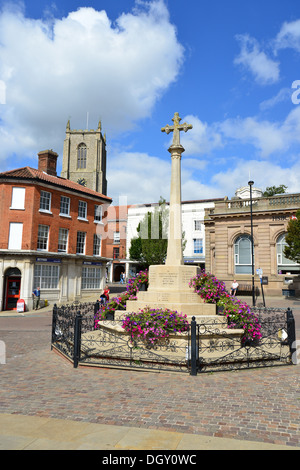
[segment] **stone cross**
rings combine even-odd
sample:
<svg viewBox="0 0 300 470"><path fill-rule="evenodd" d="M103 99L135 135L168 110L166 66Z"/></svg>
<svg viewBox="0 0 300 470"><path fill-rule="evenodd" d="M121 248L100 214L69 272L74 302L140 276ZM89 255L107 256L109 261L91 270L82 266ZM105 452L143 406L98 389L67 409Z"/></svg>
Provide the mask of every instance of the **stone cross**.
<svg viewBox="0 0 300 470"><path fill-rule="evenodd" d="M172 161L171 170L170 200L169 217L169 226L168 243L167 256L165 264L171 266L184 265L182 245L182 224L181 201L181 155L184 151L183 147L180 143L180 131L184 130L186 133L188 129L192 129L192 125L185 123L180 125L181 118L180 118L178 113L175 113L173 119L174 125L170 126L168 125L160 130L167 133L173 132L173 142L169 149Z"/></svg>
<svg viewBox="0 0 300 470"><path fill-rule="evenodd" d="M191 124L187 124L186 122L182 124L180 124L181 119L178 112L175 112L174 116L172 119L175 125L171 126L167 125L161 129L162 132L166 132L166 134L168 134L173 131L173 140L172 145L176 146L180 145L180 131L183 131L182 130L186 132L193 127Z"/></svg>

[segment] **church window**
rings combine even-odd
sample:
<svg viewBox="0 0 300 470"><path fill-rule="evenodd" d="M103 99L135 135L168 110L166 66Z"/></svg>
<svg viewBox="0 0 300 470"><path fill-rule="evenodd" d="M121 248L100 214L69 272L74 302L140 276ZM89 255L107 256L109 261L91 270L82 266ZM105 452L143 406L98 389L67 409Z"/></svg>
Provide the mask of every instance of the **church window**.
<svg viewBox="0 0 300 470"><path fill-rule="evenodd" d="M80 169L85 169L86 167L87 152L87 148L85 144L84 143L80 143L77 150L77 168Z"/></svg>

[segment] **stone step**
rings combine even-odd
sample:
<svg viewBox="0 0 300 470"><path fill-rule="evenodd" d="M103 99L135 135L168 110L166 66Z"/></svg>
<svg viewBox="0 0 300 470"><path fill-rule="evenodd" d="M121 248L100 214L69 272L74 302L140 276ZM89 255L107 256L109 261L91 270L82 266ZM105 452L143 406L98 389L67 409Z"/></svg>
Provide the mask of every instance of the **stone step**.
<svg viewBox="0 0 300 470"><path fill-rule="evenodd" d="M244 333L244 329L229 329L224 327L222 323L213 324L203 323L199 330L199 339L202 341L216 339L219 337L223 337L228 339L238 337L236 338L240 338ZM120 321L103 320L99 322L99 328L118 335L126 336L130 337L130 334L125 331L122 326ZM188 341L189 336L186 332L182 333L171 334L169 338L176 339L179 341ZM97 335L97 329L93 334Z"/></svg>
<svg viewBox="0 0 300 470"><path fill-rule="evenodd" d="M132 301L127 301L126 308L128 312L136 312L149 306L154 309L159 308L168 309L178 311L176 312L191 316L194 315L216 315L216 304L203 303L193 302L190 303L162 302L157 301L149 303L144 301L134 300Z"/></svg>

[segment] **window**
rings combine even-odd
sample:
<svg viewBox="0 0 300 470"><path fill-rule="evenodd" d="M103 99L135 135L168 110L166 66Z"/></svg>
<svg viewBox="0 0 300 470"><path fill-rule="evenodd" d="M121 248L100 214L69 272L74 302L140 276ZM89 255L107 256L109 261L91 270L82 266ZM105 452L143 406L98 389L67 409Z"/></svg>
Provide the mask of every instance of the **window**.
<svg viewBox="0 0 300 470"><path fill-rule="evenodd" d="M300 265L295 263L295 262L285 257L284 252L284 247L286 246L286 242L285 240L286 234L282 234L277 240L276 248L277 252L277 264L278 272L280 273L284 273L288 272L293 273L299 273L300 269Z"/></svg>
<svg viewBox="0 0 300 470"><path fill-rule="evenodd" d="M76 253L79 254L85 254L85 247L86 233L84 232L77 232L77 244Z"/></svg>
<svg viewBox="0 0 300 470"><path fill-rule="evenodd" d="M202 224L201 220L194 220L194 230L196 231L200 231L201 229Z"/></svg>
<svg viewBox="0 0 300 470"><path fill-rule="evenodd" d="M70 199L69 197L61 196L60 207L60 215L62 215L69 216L70 212Z"/></svg>
<svg viewBox="0 0 300 470"><path fill-rule="evenodd" d="M114 247L113 250L113 259L118 259L119 257L119 249L118 247Z"/></svg>
<svg viewBox="0 0 300 470"><path fill-rule="evenodd" d="M87 220L86 219L87 215L87 203L83 201L79 201L78 210L78 218Z"/></svg>
<svg viewBox="0 0 300 470"><path fill-rule="evenodd" d="M102 220L102 206L100 205L95 205L94 214L94 222L101 222Z"/></svg>
<svg viewBox="0 0 300 470"><path fill-rule="evenodd" d="M58 288L59 276L59 265L36 264L34 271L34 288L39 286L43 289L53 289Z"/></svg>
<svg viewBox="0 0 300 470"><path fill-rule="evenodd" d="M120 242L120 232L114 232L114 241L112 241L116 244L119 244Z"/></svg>
<svg viewBox="0 0 300 470"><path fill-rule="evenodd" d="M82 143L78 146L77 153L77 168L80 169L85 169L86 167L87 149L86 145L83 143Z"/></svg>
<svg viewBox="0 0 300 470"><path fill-rule="evenodd" d="M94 234L93 249L93 255L96 256L100 256L101 254L101 236Z"/></svg>
<svg viewBox="0 0 300 470"><path fill-rule="evenodd" d="M9 234L8 249L10 250L14 249L17 250L21 250L22 244L22 240L23 224L21 223L10 223L9 230Z"/></svg>
<svg viewBox="0 0 300 470"><path fill-rule="evenodd" d="M68 234L68 229L62 228L59 229L58 249L59 252L67 252Z"/></svg>
<svg viewBox="0 0 300 470"><path fill-rule="evenodd" d="M203 240L201 239L196 239L192 240L194 241L194 254L203 254Z"/></svg>
<svg viewBox="0 0 300 470"><path fill-rule="evenodd" d="M251 237L248 235L242 235L236 239L234 246L234 254L235 274L252 274L252 264L251 257L252 259Z"/></svg>
<svg viewBox="0 0 300 470"><path fill-rule="evenodd" d="M51 208L51 193L45 191L41 191L40 200L40 210L50 212Z"/></svg>
<svg viewBox="0 0 300 470"><path fill-rule="evenodd" d="M101 275L101 268L95 267L83 267L82 272L82 289L99 289L100 287Z"/></svg>
<svg viewBox="0 0 300 470"><path fill-rule="evenodd" d="M10 209L15 209L24 210L25 208L25 188L13 187L12 190L12 196L11 205Z"/></svg>
<svg viewBox="0 0 300 470"><path fill-rule="evenodd" d="M38 228L38 233L37 250L47 251L48 247L48 240L49 230L49 226L41 225L39 225Z"/></svg>

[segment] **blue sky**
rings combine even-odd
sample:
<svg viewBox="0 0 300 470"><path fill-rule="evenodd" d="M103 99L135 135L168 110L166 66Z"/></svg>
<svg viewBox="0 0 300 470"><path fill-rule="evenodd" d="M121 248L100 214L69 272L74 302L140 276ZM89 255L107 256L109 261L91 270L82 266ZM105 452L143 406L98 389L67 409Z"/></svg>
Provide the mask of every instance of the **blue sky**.
<svg viewBox="0 0 300 470"><path fill-rule="evenodd" d="M290 192L300 192L300 4L295 0L242 2L238 0L192 0L184 3L179 0L119 0L40 2L29 0L22 2L1 2L0 19L0 171L28 165L37 168L37 152L50 147L60 154L58 168L60 173L66 123L70 118L72 128L97 128L99 118L107 138L108 162L108 192L115 204L157 202L161 195L168 200L171 163L168 149L172 136L161 132L161 127L172 123L173 114L178 111L183 120L193 124L193 129L180 137L185 150L182 159L182 200L191 200L234 196L236 188L247 185L250 176L256 187L264 189L268 186L285 184Z"/></svg>

